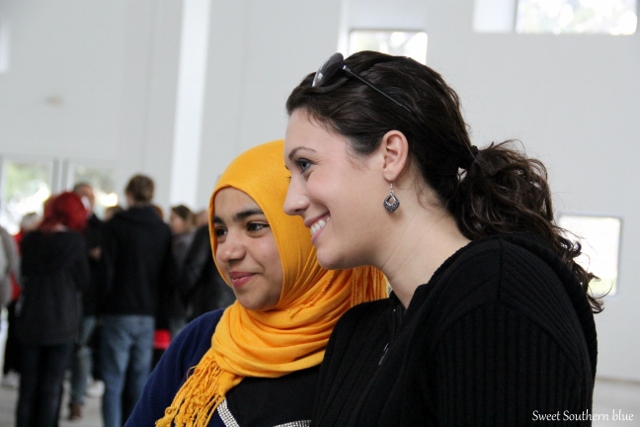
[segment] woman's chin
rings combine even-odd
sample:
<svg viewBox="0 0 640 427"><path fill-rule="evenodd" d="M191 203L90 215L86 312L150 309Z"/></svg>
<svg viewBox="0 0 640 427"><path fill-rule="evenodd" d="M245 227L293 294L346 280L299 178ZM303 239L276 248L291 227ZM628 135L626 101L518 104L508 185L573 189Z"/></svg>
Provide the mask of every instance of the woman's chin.
<svg viewBox="0 0 640 427"><path fill-rule="evenodd" d="M319 265L324 268L328 270L339 270L351 268L353 267L345 264L344 259L336 258L334 253L329 256L323 257L319 252L317 256Z"/></svg>

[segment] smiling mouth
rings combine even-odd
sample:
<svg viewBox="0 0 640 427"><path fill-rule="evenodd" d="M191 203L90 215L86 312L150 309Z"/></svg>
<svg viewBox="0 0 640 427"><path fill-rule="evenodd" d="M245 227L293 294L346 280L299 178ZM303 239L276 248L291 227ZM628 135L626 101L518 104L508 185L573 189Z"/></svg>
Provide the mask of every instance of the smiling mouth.
<svg viewBox="0 0 640 427"><path fill-rule="evenodd" d="M310 231L312 237L313 236L318 232L325 227L327 223L330 219L330 217L327 217L325 221L325 219L321 219L319 220L310 227Z"/></svg>
<svg viewBox="0 0 640 427"><path fill-rule="evenodd" d="M242 273L238 272L233 272L229 274L229 276L231 284L235 287L240 287L244 285L252 279L255 275L255 274L243 272Z"/></svg>

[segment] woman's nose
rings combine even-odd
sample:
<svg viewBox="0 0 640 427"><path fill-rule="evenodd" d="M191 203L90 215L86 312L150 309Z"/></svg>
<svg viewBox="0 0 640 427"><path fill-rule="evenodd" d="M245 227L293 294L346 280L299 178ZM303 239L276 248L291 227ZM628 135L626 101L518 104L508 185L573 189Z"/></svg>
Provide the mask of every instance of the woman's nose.
<svg viewBox="0 0 640 427"><path fill-rule="evenodd" d="M304 210L308 207L309 201L306 195L302 190L301 186L296 183L292 180L289 185L287 193L284 204L284 211L289 215L293 216L298 215L303 216Z"/></svg>
<svg viewBox="0 0 640 427"><path fill-rule="evenodd" d="M244 245L240 241L232 236L228 235L223 243L219 243L217 248L216 255L219 260L220 261L227 264L236 260L242 259L245 255L246 251L245 252Z"/></svg>

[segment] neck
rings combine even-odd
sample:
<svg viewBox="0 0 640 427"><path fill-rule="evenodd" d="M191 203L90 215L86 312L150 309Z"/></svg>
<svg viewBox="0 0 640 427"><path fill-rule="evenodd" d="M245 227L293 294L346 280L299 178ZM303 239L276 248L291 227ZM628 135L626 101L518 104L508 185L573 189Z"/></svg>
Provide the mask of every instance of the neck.
<svg viewBox="0 0 640 427"><path fill-rule="evenodd" d="M469 239L463 236L450 214L442 209L435 209L429 210L419 206L415 209L407 208L392 226L394 232L388 233L392 237L391 241L386 241L385 244L390 244L390 251L386 253L387 257L381 268L387 277L394 292L406 309L408 307L417 287L428 282L435 272L450 256L469 243Z"/></svg>

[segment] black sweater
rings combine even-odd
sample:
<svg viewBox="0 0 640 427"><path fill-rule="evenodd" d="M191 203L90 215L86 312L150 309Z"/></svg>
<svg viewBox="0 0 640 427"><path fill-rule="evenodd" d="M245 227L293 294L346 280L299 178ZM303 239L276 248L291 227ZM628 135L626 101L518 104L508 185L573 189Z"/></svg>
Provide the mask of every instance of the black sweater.
<svg viewBox="0 0 640 427"><path fill-rule="evenodd" d="M171 247L171 231L168 225L163 222L152 206L129 207L131 208L117 214L103 225L101 269L102 273L99 291L99 299L100 313L110 315L135 315L158 316L159 299L166 294L171 282L173 273Z"/></svg>
<svg viewBox="0 0 640 427"><path fill-rule="evenodd" d="M89 282L89 267L83 237L74 231L52 232L33 231L26 234L21 244L22 264L22 288L16 325L17 335L23 343L33 345L55 345L73 342L79 337L82 313L81 291Z"/></svg>
<svg viewBox="0 0 640 427"><path fill-rule="evenodd" d="M545 247L524 236L509 235L490 238L472 243L455 254L442 265L427 284L417 289L406 312L393 294L390 299L363 304L352 309L341 318L332 335L322 367L313 425L320 426L503 426L538 425L544 417L555 417L566 424L589 425L597 355L596 333L592 311L582 289L568 268Z"/></svg>

